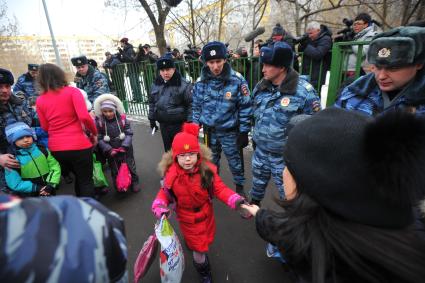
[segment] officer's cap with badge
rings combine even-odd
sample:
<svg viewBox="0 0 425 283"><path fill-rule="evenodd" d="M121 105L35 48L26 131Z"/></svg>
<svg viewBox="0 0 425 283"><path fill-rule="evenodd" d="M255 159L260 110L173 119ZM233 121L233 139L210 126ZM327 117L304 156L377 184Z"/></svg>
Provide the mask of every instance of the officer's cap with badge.
<svg viewBox="0 0 425 283"><path fill-rule="evenodd" d="M14 78L11 72L8 70L0 68L0 84L4 84L13 85L14 81Z"/></svg>
<svg viewBox="0 0 425 283"><path fill-rule="evenodd" d="M172 54L171 52L168 52L162 56L156 63L157 67L158 70L170 68L175 68L175 65Z"/></svg>
<svg viewBox="0 0 425 283"><path fill-rule="evenodd" d="M82 55L84 56L75 57L71 58L71 61L73 65L77 67L80 66L87 64L88 64L88 60L86 56Z"/></svg>
<svg viewBox="0 0 425 283"><path fill-rule="evenodd" d="M214 41L207 43L203 48L201 54L202 60L205 62L216 59L226 59L227 55L227 48L224 43L216 41Z"/></svg>
<svg viewBox="0 0 425 283"><path fill-rule="evenodd" d="M39 65L37 64L28 64L28 71L38 71L39 67Z"/></svg>
<svg viewBox="0 0 425 283"><path fill-rule="evenodd" d="M260 50L260 62L263 64L267 64L279 67L284 67L288 69L292 64L294 55L291 47L287 43L283 42L275 42L273 47L262 47Z"/></svg>
<svg viewBox="0 0 425 283"><path fill-rule="evenodd" d="M411 26L413 27L399 27L379 34L374 37L369 47L367 56L369 64L386 67L402 67L417 64L421 64L425 63L425 28Z"/></svg>

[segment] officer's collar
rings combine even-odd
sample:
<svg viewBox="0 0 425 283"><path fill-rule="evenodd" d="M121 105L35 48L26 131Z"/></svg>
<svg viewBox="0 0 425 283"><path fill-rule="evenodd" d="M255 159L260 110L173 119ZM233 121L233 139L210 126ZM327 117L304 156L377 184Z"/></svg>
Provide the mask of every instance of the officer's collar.
<svg viewBox="0 0 425 283"><path fill-rule="evenodd" d="M8 103L10 105L21 105L23 102L23 100L15 95L13 94L11 94L7 104L0 104L0 113L6 112L9 111ZM12 108L14 108L13 106Z"/></svg>
<svg viewBox="0 0 425 283"><path fill-rule="evenodd" d="M217 80L228 81L231 79L232 71L230 64L227 62L225 62L221 74L217 76L214 76L207 65L204 65L201 72L201 79L202 81L207 80L215 79Z"/></svg>
<svg viewBox="0 0 425 283"><path fill-rule="evenodd" d="M280 93L291 94L295 94L297 89L299 78L299 74L294 69L290 68L285 78L282 82L278 88L278 89ZM259 83L259 90L267 90L265 89L272 90L273 86L270 80L262 79Z"/></svg>

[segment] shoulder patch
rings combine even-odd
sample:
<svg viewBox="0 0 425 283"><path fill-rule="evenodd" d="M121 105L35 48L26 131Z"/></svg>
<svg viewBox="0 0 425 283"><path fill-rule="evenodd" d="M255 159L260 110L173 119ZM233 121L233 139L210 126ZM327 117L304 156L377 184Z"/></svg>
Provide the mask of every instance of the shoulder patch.
<svg viewBox="0 0 425 283"><path fill-rule="evenodd" d="M243 74L238 73L240 72L234 71L235 75L239 78L243 79L245 78L241 75Z"/></svg>
<svg viewBox="0 0 425 283"><path fill-rule="evenodd" d="M311 91L315 89L313 87L310 83L306 82L304 83L304 87L305 87L307 91Z"/></svg>

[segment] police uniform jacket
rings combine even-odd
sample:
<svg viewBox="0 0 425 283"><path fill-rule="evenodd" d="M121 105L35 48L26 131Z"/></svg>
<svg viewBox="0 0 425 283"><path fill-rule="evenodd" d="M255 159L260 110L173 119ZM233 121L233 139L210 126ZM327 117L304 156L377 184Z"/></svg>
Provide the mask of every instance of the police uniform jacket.
<svg viewBox="0 0 425 283"><path fill-rule="evenodd" d="M13 92L15 93L21 91L25 93L26 97L34 96L38 96L38 92L35 86L35 81L33 77L28 73L25 73L18 78L16 83L13 88Z"/></svg>
<svg viewBox="0 0 425 283"><path fill-rule="evenodd" d="M82 76L78 73L76 74L77 80L76 86L81 89L85 90L91 103L100 95L106 93L110 93L110 88L109 88L107 79L105 77L100 71L89 65L87 74L84 76Z"/></svg>
<svg viewBox="0 0 425 283"><path fill-rule="evenodd" d="M219 131L226 131L233 130L246 133L250 131L252 110L251 104L251 100L247 82L240 73L234 72L228 63L225 63L222 73L218 77L212 76L207 65L202 68L200 79L195 83L193 93L193 102L192 106L193 114L192 119L194 123L201 124L208 127L214 128Z"/></svg>
<svg viewBox="0 0 425 283"><path fill-rule="evenodd" d="M291 69L284 80L278 87L272 85L270 81L264 79L259 82L253 93L254 128L253 139L257 147L263 150L275 153L282 153L287 139L287 132L286 128L289 121L292 117L301 114L312 114L320 110L320 102L317 94L313 87L304 77L299 75L295 70Z"/></svg>
<svg viewBox="0 0 425 283"><path fill-rule="evenodd" d="M91 198L77 198L69 196L21 199L8 195L0 193L0 221L2 229L0 229L0 258L2 262L0 277L0 282L59 282L64 283L87 282L127 282L126 274L127 252L124 223L122 218Z"/></svg>
<svg viewBox="0 0 425 283"><path fill-rule="evenodd" d="M336 102L335 106L351 110L356 110L368 115L373 116L384 111L391 109L398 109L403 108L418 115L425 115L425 70L421 69L416 75L414 79L405 86L391 102L387 95L381 91L376 81L373 73L361 77L345 88Z"/></svg>
<svg viewBox="0 0 425 283"><path fill-rule="evenodd" d="M149 115L148 113L149 120L155 120L161 123L174 124L180 124L186 121L191 121L192 117L192 85L185 79L181 77L180 73L176 70L172 78L166 82L159 75L152 87L149 97Z"/></svg>
<svg viewBox="0 0 425 283"><path fill-rule="evenodd" d="M32 122L32 117L31 112L26 99L22 100L22 99L15 96L16 95L11 95L9 100L7 104L0 105L0 154L6 153L9 145L6 138L5 131L6 126L13 123L18 122L23 122L30 126Z"/></svg>

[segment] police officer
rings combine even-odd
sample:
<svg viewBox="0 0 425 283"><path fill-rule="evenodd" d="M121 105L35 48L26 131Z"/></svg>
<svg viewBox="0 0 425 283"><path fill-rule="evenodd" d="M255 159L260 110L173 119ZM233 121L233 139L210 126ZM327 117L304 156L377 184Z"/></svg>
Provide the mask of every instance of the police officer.
<svg viewBox="0 0 425 283"><path fill-rule="evenodd" d="M38 91L36 87L36 78L38 74L38 70L39 66L38 64L28 64L28 72L24 74L23 74L18 78L16 83L13 88L13 93L23 92L26 98L33 96L37 96L38 95Z"/></svg>
<svg viewBox="0 0 425 283"><path fill-rule="evenodd" d="M244 194L243 187L245 179L244 174L242 148L246 147L248 143L248 132L250 131L252 110L250 94L247 83L243 76L231 69L230 64L226 61L227 47L221 42L214 41L206 44L202 50L202 59L205 64L202 69L200 77L194 86L192 107L193 113L192 119L194 123L202 125L206 139L207 145L211 148L213 155L213 161L219 169L221 151L223 150L227 158L236 188L237 193Z"/></svg>
<svg viewBox="0 0 425 283"><path fill-rule="evenodd" d="M425 58L425 28L417 27L399 27L389 31L376 35L370 44L367 55L368 61L372 66L372 73L366 75L359 78L343 90L335 105L342 108L359 111L371 116L378 114L389 109L397 109L402 108L419 115L425 115L425 72L424 68Z"/></svg>
<svg viewBox="0 0 425 283"><path fill-rule="evenodd" d="M0 170L0 190L4 191L6 187L4 179L4 173L3 168L19 168L19 164L13 156L13 155L6 153L9 145L6 139L5 132L6 125L16 122L24 122L30 126L32 119L28 104L26 99L19 98L12 94L12 90L11 88L14 82L14 78L11 72L8 70L0 68L0 166L2 167Z"/></svg>
<svg viewBox="0 0 425 283"><path fill-rule="evenodd" d="M160 122L160 128L164 146L165 152L171 149L171 145L175 135L181 131L182 123L186 121L191 121L192 117L191 105L192 103L192 87L191 83L181 76L180 72L176 68L173 57L171 53L167 53L156 62L157 68L159 71L159 75L154 82L149 97L149 115L150 124L152 129L158 129L156 121Z"/></svg>
<svg viewBox="0 0 425 283"><path fill-rule="evenodd" d="M318 95L312 85L310 84L291 67L293 62L294 54L290 46L284 42L277 42L271 47L262 47L260 53L260 61L263 65L263 70L264 77L257 85L254 90L253 95L254 126L253 137L256 146L253 154L252 163L253 186L250 192L251 202L253 204L259 205L264 196L268 181L272 176L281 198L284 197L282 174L284 167L283 149L287 138L287 126L290 119L295 116L301 114L312 114L320 110L320 104Z"/></svg>
<svg viewBox="0 0 425 283"><path fill-rule="evenodd" d="M82 89L86 92L91 103L101 94L110 92L107 79L100 72L92 66L88 64L88 60L86 56L79 56L71 59L72 64L76 67L77 71L74 81L75 81L78 88Z"/></svg>

